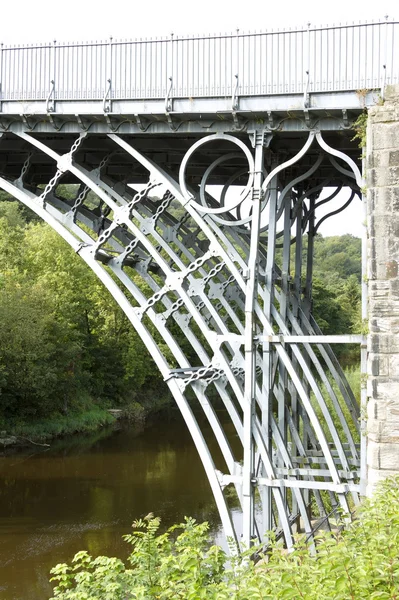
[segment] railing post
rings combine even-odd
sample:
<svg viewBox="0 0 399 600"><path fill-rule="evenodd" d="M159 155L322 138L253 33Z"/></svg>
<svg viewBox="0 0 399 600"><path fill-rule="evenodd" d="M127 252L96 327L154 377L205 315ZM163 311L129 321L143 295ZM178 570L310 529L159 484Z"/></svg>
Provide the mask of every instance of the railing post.
<svg viewBox="0 0 399 600"><path fill-rule="evenodd" d="M305 64L305 79L304 83L303 102L304 107L306 110L309 106L309 92L310 70L310 28L311 24L310 21L307 25L307 29L306 58L304 62Z"/></svg>
<svg viewBox="0 0 399 600"><path fill-rule="evenodd" d="M50 85L51 85L49 93L46 100L46 112L49 113L55 112L55 92L56 70L56 40L54 40L51 48L50 61L50 78L51 76Z"/></svg>
<svg viewBox="0 0 399 600"><path fill-rule="evenodd" d="M107 85L105 93L103 100L103 112L106 113L112 112L112 97L111 99L112 91L112 41L113 39L111 35L107 47L107 60L106 73L107 79L106 81Z"/></svg>
<svg viewBox="0 0 399 600"><path fill-rule="evenodd" d="M172 95L173 81L174 69L173 71L174 63L174 33L170 33L170 48L171 46L169 69L167 65L167 72L169 71L170 75L168 76L168 80L166 89L165 102L165 113L168 113L172 111Z"/></svg>
<svg viewBox="0 0 399 600"><path fill-rule="evenodd" d="M385 15L385 21L384 34L385 40L383 52L382 76L381 88L380 93L381 99L384 100L385 89L386 85L387 65L387 54L388 32L388 15Z"/></svg>
<svg viewBox="0 0 399 600"><path fill-rule="evenodd" d="M113 38L114 37L110 36L109 41L109 47L108 45L109 50L109 54L108 71L109 76L108 79L110 80L111 84L111 89L112 87L113 73L112 69L113 63L112 59L113 57ZM111 112L112 95L112 91L110 88L109 103L110 110Z"/></svg>
<svg viewBox="0 0 399 600"><path fill-rule="evenodd" d="M57 42L58 41L54 40L53 45L53 52L52 50L53 58L53 63L52 78L55 85L56 77L56 46Z"/></svg>
<svg viewBox="0 0 399 600"><path fill-rule="evenodd" d="M239 28L236 29L236 34L235 38L236 42L235 57L235 72L233 76L235 79L235 83L233 78L232 80L232 109L233 111L237 110L238 106L238 100L239 78Z"/></svg>

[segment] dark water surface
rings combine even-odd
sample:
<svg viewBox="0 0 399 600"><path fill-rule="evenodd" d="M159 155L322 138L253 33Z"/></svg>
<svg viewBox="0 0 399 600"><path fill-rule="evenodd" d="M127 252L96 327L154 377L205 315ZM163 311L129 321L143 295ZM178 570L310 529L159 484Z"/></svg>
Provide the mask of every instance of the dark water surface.
<svg viewBox="0 0 399 600"><path fill-rule="evenodd" d="M215 532L220 525L209 485L191 438L182 420L174 412L173 417L165 416L138 435L129 427L102 431L93 436L77 436L54 442L48 450L34 446L19 452L0 453L0 600L43 600L51 597L51 587L48 583L50 568L59 562L69 561L77 550L86 549L94 555L103 554L126 557L129 548L120 537L129 532L132 521L151 512L161 517L164 525L180 522L186 514L201 520L209 520Z"/></svg>

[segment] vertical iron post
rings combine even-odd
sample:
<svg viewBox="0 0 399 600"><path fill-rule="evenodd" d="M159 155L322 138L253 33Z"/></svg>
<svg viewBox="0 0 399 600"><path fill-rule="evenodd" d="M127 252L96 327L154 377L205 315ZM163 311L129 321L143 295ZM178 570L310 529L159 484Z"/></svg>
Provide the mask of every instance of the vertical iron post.
<svg viewBox="0 0 399 600"><path fill-rule="evenodd" d="M291 192L288 192L284 200L284 223L282 267L281 278L281 288L280 311L281 316L285 325L287 322L287 311L289 308L287 301L289 297L289 283L290 265L291 243ZM278 424L281 436L284 442L287 443L287 429L286 400L286 391L288 387L288 381L287 372L285 366L280 361L279 366L279 379L278 416ZM284 467L284 462L281 458L279 466ZM284 497L286 491L283 489Z"/></svg>
<svg viewBox="0 0 399 600"><path fill-rule="evenodd" d="M269 212L269 221L265 278L263 294L263 309L267 322L271 322L271 312L273 300L273 286L276 234L276 221L275 223L277 204L277 179L275 176L270 183ZM273 385L273 363L272 344L269 342L263 342L262 353L262 402L261 406L262 414L262 429L266 447L270 457L272 451L271 442L271 418L273 399L273 395L272 391ZM271 488L268 486L264 486L263 491L262 503L263 507L262 524L263 530L267 531L271 530L273 526L272 519L272 499ZM277 166L277 162L272 162L271 167L272 172Z"/></svg>
<svg viewBox="0 0 399 600"><path fill-rule="evenodd" d="M245 297L244 357L245 365L243 427L243 537L242 541L244 546L249 548L255 532L254 527L255 522L254 503L255 450L254 446L253 431L255 415L256 369L255 326L254 316L255 298L257 294L259 241L263 171L263 132L255 132L255 169L252 193L252 215L249 256L246 276Z"/></svg>

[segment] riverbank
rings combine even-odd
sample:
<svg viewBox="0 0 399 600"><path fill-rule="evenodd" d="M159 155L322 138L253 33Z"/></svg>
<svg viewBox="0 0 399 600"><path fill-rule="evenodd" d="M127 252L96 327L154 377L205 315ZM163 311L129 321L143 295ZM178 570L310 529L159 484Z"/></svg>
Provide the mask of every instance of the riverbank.
<svg viewBox="0 0 399 600"><path fill-rule="evenodd" d="M34 445L47 445L52 440L60 437L69 436L79 433L89 433L114 424L119 420L125 420L135 427L144 428L148 419L156 418L157 414L173 404L171 396L165 395L158 398L150 397L144 398L142 403L135 401L117 408L109 408L97 406L91 406L82 411L69 413L65 415L57 413L48 418L30 422L2 423L0 430L0 448Z"/></svg>
<svg viewBox="0 0 399 600"><path fill-rule="evenodd" d="M53 415L47 419L43 419L29 423L23 422L15 424L11 424L6 428L0 432L0 447L17 446L22 446L32 444L44 444L55 438L72 434L86 432L92 432L104 426L113 424L116 420L115 418L107 409L99 407L93 407L82 412L63 415L59 414Z"/></svg>

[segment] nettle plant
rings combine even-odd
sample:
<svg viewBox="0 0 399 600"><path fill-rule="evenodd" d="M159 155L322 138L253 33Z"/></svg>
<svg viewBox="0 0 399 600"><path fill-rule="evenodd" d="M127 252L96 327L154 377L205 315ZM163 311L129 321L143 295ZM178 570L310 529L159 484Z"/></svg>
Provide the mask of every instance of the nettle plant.
<svg viewBox="0 0 399 600"><path fill-rule="evenodd" d="M311 555L305 542L299 535L294 552L288 553L273 540L262 561L255 565L251 559L255 548L230 560L219 546L209 545L208 523L197 524L194 519L187 518L183 524L173 526L164 533L159 533L160 519L150 514L145 519L134 522L132 533L123 537L133 548L126 565L120 559L101 556L94 558L84 551L77 553L70 564L60 564L52 569L52 581L56 583L53 600L128 600L171 599L198 600L202 599L227 600L283 599L332 600L399 599L399 478L390 478L380 485L372 499L365 501L358 511L353 522L345 529L334 534L322 531L317 538L317 556Z"/></svg>

